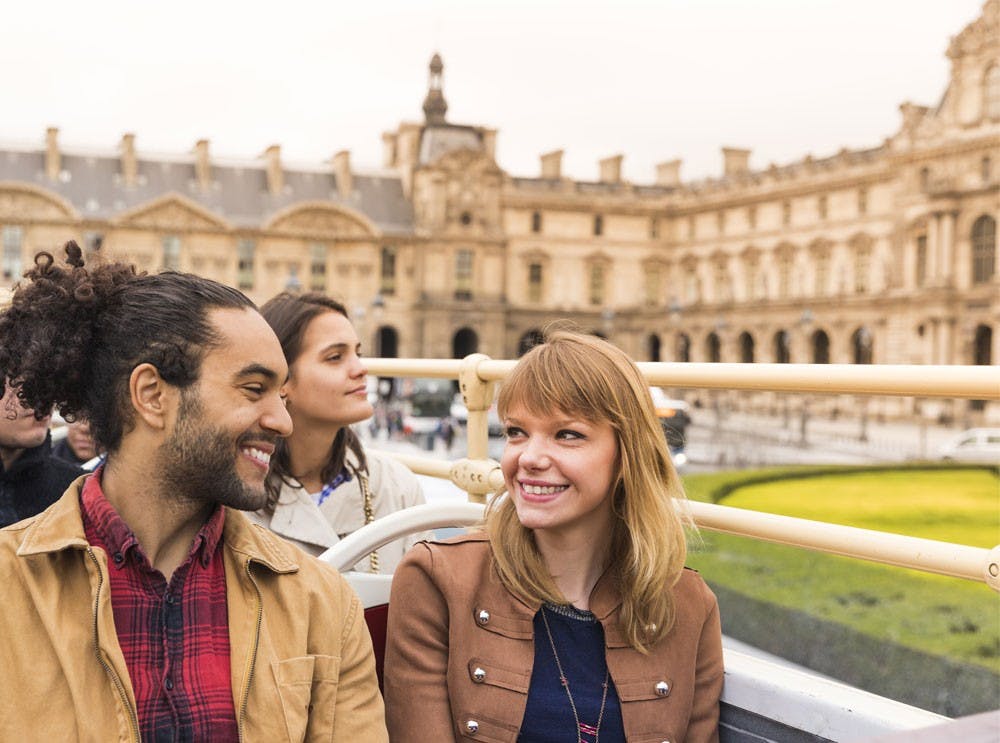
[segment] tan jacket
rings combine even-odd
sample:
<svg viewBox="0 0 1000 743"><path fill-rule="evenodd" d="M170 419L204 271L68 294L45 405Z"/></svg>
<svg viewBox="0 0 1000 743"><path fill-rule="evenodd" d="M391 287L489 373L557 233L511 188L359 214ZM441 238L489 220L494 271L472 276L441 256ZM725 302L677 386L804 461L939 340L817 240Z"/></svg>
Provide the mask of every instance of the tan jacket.
<svg viewBox="0 0 1000 743"><path fill-rule="evenodd" d="M365 525L364 501L358 476L349 481L340 485L321 506L317 506L310 494L296 482L282 483L277 502L272 512L262 510L248 515L253 521L267 527L311 555L318 556L338 542L343 537ZM407 467L389 456L373 451L366 451L370 491L372 495L373 515L376 520L399 510L424 503L425 499L419 482ZM379 573L392 574L406 551L419 541L432 538L431 532L420 532L392 542L378 549ZM353 569L362 572L371 572L370 561L366 556ZM357 465L352 453L348 451L348 462L353 468Z"/></svg>
<svg viewBox="0 0 1000 743"><path fill-rule="evenodd" d="M390 603L384 686L389 730L392 742L471 740L495 743L516 740L524 712L534 659L533 618L539 607L525 605L502 586L492 566L489 544L483 535L472 535L442 542L420 544L408 553L395 574ZM677 618L673 630L644 657L626 644L617 620L620 598L609 574L601 578L591 595L591 609L602 623L605 634L607 664L620 699L626 739L631 743L718 741L718 702L724 676L719 613L714 595L695 571L685 570L674 589ZM473 673L479 668L486 673L477 681Z"/></svg>
<svg viewBox="0 0 1000 743"><path fill-rule="evenodd" d="M223 538L231 653L231 682L241 741L386 741L383 705L377 689L372 648L358 600L339 574L259 527L251 525L241 513L227 509ZM134 694L115 631L108 582L107 555L86 542L78 501L83 477L74 482L60 500L41 514L0 531L0 579L3 619L0 635L0 677L5 691L0 696L0 741L138 741Z"/></svg>

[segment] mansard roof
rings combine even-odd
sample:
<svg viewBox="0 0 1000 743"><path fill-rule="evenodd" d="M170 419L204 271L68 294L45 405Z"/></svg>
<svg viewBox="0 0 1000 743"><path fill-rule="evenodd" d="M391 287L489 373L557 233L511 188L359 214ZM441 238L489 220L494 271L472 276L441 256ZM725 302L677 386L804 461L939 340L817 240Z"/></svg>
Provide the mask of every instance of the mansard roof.
<svg viewBox="0 0 1000 743"><path fill-rule="evenodd" d="M211 184L203 190L197 179L193 157L138 157L136 184L126 185L121 174L121 160L117 154L61 151L60 177L53 181L46 176L44 150L20 150L0 147L0 180L29 183L59 195L72 205L83 218L111 220L139 206L171 193L180 194L237 228L256 228L264 225L280 212L301 202L321 201L360 212L382 232L392 234L410 234L414 228L412 206L404 195L401 179L396 173L353 173L351 193L345 199L340 195L333 171L315 167L284 167L282 192L271 195L268 190L265 164L259 161L211 161Z"/></svg>

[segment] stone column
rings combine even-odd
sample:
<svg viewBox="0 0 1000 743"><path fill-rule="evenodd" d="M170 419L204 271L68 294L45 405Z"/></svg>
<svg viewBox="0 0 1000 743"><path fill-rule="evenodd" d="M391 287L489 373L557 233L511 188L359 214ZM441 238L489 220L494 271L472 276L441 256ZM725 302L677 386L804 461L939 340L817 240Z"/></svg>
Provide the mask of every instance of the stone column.
<svg viewBox="0 0 1000 743"><path fill-rule="evenodd" d="M939 274L939 256L940 214L935 213L928 222L927 233L927 257L926 272L925 276L927 285L936 285Z"/></svg>
<svg viewBox="0 0 1000 743"><path fill-rule="evenodd" d="M953 284L955 275L954 266L955 252L954 247L956 212L950 211L942 214L940 218L940 256L939 269L943 284L947 286Z"/></svg>

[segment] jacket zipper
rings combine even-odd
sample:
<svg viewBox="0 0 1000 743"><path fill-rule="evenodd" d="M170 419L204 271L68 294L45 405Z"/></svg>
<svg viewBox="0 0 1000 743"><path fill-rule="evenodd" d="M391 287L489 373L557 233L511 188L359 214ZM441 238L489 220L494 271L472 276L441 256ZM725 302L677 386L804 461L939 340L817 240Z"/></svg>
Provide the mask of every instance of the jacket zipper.
<svg viewBox="0 0 1000 743"><path fill-rule="evenodd" d="M259 587L252 575L251 568L251 562L248 558L246 565L246 571L248 578L253 586L257 597L257 613L255 630L253 642L248 660L245 674L246 682L242 691L238 723L238 735L240 742L244 741L244 724L250 688L255 668L255 662L259 644L259 638L262 621L262 598Z"/></svg>
<svg viewBox="0 0 1000 743"><path fill-rule="evenodd" d="M101 652L99 642L99 607L100 593L103 586L104 578L99 562L89 545L86 551L94 563L98 576L98 582L94 605L93 622L94 650L98 660L101 665L113 680L123 705L128 712L130 727L132 738L137 743L141 743L136 710L130 704L123 684L118 674L112 666L106 661Z"/></svg>

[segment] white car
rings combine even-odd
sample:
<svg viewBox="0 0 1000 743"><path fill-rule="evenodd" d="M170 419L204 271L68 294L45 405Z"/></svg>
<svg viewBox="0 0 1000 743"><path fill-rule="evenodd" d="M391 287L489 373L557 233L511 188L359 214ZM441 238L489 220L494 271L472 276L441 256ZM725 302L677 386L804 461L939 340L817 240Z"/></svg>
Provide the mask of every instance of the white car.
<svg viewBox="0 0 1000 743"><path fill-rule="evenodd" d="M947 461L978 463L1000 465L1000 428L973 428L962 433L939 450L939 456Z"/></svg>

